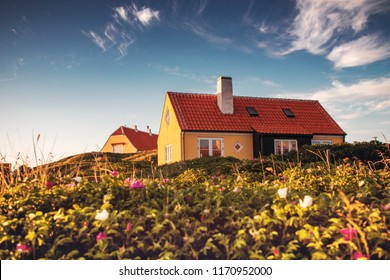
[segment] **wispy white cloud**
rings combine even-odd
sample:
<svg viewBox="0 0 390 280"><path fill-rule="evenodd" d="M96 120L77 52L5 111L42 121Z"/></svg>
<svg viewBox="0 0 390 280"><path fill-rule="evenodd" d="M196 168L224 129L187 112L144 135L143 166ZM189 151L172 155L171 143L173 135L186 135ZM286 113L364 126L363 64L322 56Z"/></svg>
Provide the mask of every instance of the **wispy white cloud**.
<svg viewBox="0 0 390 280"><path fill-rule="evenodd" d="M390 78L386 77L380 77L382 78L362 80L352 84L345 84L338 81L333 81L331 87L312 92L302 93L286 93L280 94L280 96L287 97L292 97L317 100L338 120L345 123L364 117L370 114L390 111Z"/></svg>
<svg viewBox="0 0 390 280"><path fill-rule="evenodd" d="M160 65L148 65L159 71L161 71L168 74L177 76L183 78L195 81L196 82L202 84L214 84L216 79L216 77L214 76L210 76L198 75L185 70L182 70L179 66L169 67L171 66L162 65L158 64Z"/></svg>
<svg viewBox="0 0 390 280"><path fill-rule="evenodd" d="M390 57L390 42L383 42L377 34L362 36L358 39L341 45L336 47L331 51L327 57L329 60L333 62L336 68L342 68L358 66L369 64L377 61L385 59Z"/></svg>
<svg viewBox="0 0 390 280"><path fill-rule="evenodd" d="M18 76L17 74L20 68L26 63L24 58L20 57L12 60L1 60L0 62L2 66L1 68L0 66L0 82L7 82L11 81L16 80Z"/></svg>
<svg viewBox="0 0 390 280"><path fill-rule="evenodd" d="M316 1L308 0L296 0L296 7L298 12L290 28L285 35L290 41L290 47L282 51L275 52L279 55L286 55L299 50L304 50L315 55L326 55L329 60L333 62L336 68L351 67L365 65L377 61L385 59L389 57L389 42L380 39L378 34L368 35L359 37L360 32L367 28L370 16L384 11L387 5L385 0L357 0L353 1L347 0L320 0ZM349 42L340 42L340 35L349 35L353 40ZM266 32L267 28L261 27L259 32Z"/></svg>
<svg viewBox="0 0 390 280"><path fill-rule="evenodd" d="M11 32L18 36L27 37L25 38L35 35L35 33L31 26L31 25L27 17L26 16L22 16L22 17L19 21L14 28L11 28Z"/></svg>
<svg viewBox="0 0 390 280"><path fill-rule="evenodd" d="M233 40L229 38L222 36L219 35L205 27L205 26L198 23L192 22L187 22L186 25L190 30L198 36L210 43L216 45L225 47L232 44Z"/></svg>
<svg viewBox="0 0 390 280"><path fill-rule="evenodd" d="M107 49L106 44L106 39L103 37L102 37L96 33L92 31L87 32L82 30L82 33L86 36L91 39L94 44L104 51L108 50Z"/></svg>
<svg viewBox="0 0 390 280"><path fill-rule="evenodd" d="M200 0L199 3L196 13L196 16L200 16L203 12L207 6L208 4L208 0Z"/></svg>
<svg viewBox="0 0 390 280"><path fill-rule="evenodd" d="M337 40L335 40L337 35L346 31L352 31L356 33L363 30L367 24L369 16L380 11L380 7L384 4L385 0L357 0L353 1L347 0L332 0L334 1L322 0L315 1L309 0L297 0L297 5L298 13L293 22L292 27L289 31L289 34L293 40L292 45L285 53L290 53L299 50L306 50L311 53L316 54L321 54L325 53L327 49L335 44Z"/></svg>
<svg viewBox="0 0 390 280"><path fill-rule="evenodd" d="M248 80L248 82L258 85L261 85L273 88L277 88L281 86L277 83L271 80L266 79L259 77L250 77L246 80Z"/></svg>
<svg viewBox="0 0 390 280"><path fill-rule="evenodd" d="M128 12L125 7L121 6L122 7L118 7L113 10L115 11L114 18L117 17L126 22L128 22L129 18L128 20Z"/></svg>
<svg viewBox="0 0 390 280"><path fill-rule="evenodd" d="M158 21L160 20L159 15L159 11L157 10L153 10L148 7L143 7L142 9L138 10L138 8L134 5L133 4L131 11L135 18L139 20L138 21L142 23L142 25L146 26L150 25L153 20Z"/></svg>
<svg viewBox="0 0 390 280"><path fill-rule="evenodd" d="M159 10L153 10L148 7L143 7L142 9L138 9L135 4L128 6L123 6L117 7L112 10L112 21L106 23L103 32L88 31L88 32L82 30L82 33L87 37L92 40L93 43L105 52L112 47L116 48L120 56L123 57L128 54L128 49L136 40L137 31L142 30L142 27L148 27L154 21L159 21Z"/></svg>

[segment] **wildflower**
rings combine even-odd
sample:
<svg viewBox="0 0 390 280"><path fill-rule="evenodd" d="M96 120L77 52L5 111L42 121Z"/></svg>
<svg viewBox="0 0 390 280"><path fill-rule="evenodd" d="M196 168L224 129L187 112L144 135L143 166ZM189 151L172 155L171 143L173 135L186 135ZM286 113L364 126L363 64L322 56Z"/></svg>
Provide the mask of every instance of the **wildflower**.
<svg viewBox="0 0 390 280"><path fill-rule="evenodd" d="M96 237L96 242L98 242L99 241L107 238L107 234L104 232L100 232Z"/></svg>
<svg viewBox="0 0 390 280"><path fill-rule="evenodd" d="M284 176L283 175L280 179L282 183L286 183L284 182L286 181Z"/></svg>
<svg viewBox="0 0 390 280"><path fill-rule="evenodd" d="M349 241L353 239L357 236L357 230L353 228L346 228L339 230L339 234L340 233L344 235L344 239L347 241Z"/></svg>
<svg viewBox="0 0 390 280"><path fill-rule="evenodd" d="M72 183L67 184L66 190L68 191L73 189L76 185L74 182L70 182Z"/></svg>
<svg viewBox="0 0 390 280"><path fill-rule="evenodd" d="M225 191L225 189L226 188L222 187L220 188L219 189L220 193L221 192Z"/></svg>
<svg viewBox="0 0 390 280"><path fill-rule="evenodd" d="M145 186L141 183L142 182L136 179L134 179L130 184L130 188L133 189L145 188L143 187Z"/></svg>
<svg viewBox="0 0 390 280"><path fill-rule="evenodd" d="M280 253L278 249L275 247L273 247L273 253L275 256L276 257L280 257Z"/></svg>
<svg viewBox="0 0 390 280"><path fill-rule="evenodd" d="M362 187L365 183L365 181L363 180L359 182L359 187Z"/></svg>
<svg viewBox="0 0 390 280"><path fill-rule="evenodd" d="M241 189L237 187L236 186L233 190L233 192L238 193L242 190Z"/></svg>
<svg viewBox="0 0 390 280"><path fill-rule="evenodd" d="M349 163L347 163L346 166L349 167L352 165Z"/></svg>
<svg viewBox="0 0 390 280"><path fill-rule="evenodd" d="M23 243L18 243L16 246L16 251L20 253L31 253L32 250L31 247L28 246Z"/></svg>
<svg viewBox="0 0 390 280"><path fill-rule="evenodd" d="M293 200L291 202L292 205L296 205L297 203L297 201Z"/></svg>
<svg viewBox="0 0 390 280"><path fill-rule="evenodd" d="M130 232L132 228L132 224L130 222L127 224L126 231Z"/></svg>
<svg viewBox="0 0 390 280"><path fill-rule="evenodd" d="M312 205L313 203L313 198L311 196L307 195L305 196L303 201L300 199L299 201L300 205L302 208L306 208Z"/></svg>
<svg viewBox="0 0 390 280"><path fill-rule="evenodd" d="M77 182L77 183L81 182L82 178L83 177L78 176L72 179L73 180Z"/></svg>
<svg viewBox="0 0 390 280"><path fill-rule="evenodd" d="M126 178L124 182L126 183L124 184L130 185L132 181L132 178L128 177L129 178Z"/></svg>
<svg viewBox="0 0 390 280"><path fill-rule="evenodd" d="M55 183L53 182L47 181L45 184L47 190L51 190L55 185Z"/></svg>
<svg viewBox="0 0 390 280"><path fill-rule="evenodd" d="M353 254L353 259L356 260L368 260L368 257L361 252L359 251L355 252Z"/></svg>
<svg viewBox="0 0 390 280"><path fill-rule="evenodd" d="M169 182L169 179L165 178L162 180L163 185L164 184L165 184Z"/></svg>
<svg viewBox="0 0 390 280"><path fill-rule="evenodd" d="M119 174L119 172L117 171L111 171L110 174L112 177L117 177Z"/></svg>
<svg viewBox="0 0 390 280"><path fill-rule="evenodd" d="M383 211L387 211L390 210L390 203L385 204L387 205L382 204L381 207L381 208Z"/></svg>
<svg viewBox="0 0 390 280"><path fill-rule="evenodd" d="M107 220L108 216L109 218L109 214L105 208L103 211L97 213L95 217L96 220L104 221Z"/></svg>
<svg viewBox="0 0 390 280"><path fill-rule="evenodd" d="M280 190L279 188L277 192L280 198L285 198L287 197L288 189L287 187L281 189Z"/></svg>

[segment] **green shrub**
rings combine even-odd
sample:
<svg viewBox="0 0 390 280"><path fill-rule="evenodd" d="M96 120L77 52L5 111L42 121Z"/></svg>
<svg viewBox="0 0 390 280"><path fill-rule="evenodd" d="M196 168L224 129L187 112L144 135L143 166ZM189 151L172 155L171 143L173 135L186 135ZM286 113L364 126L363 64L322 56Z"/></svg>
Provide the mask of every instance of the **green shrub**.
<svg viewBox="0 0 390 280"><path fill-rule="evenodd" d="M351 259L364 258L390 260L389 236L390 206L390 172L387 168L376 169L357 161L328 166L325 162L313 163L307 167L271 159L258 159L243 161L231 158L207 158L173 164L162 168L160 173L153 176L156 170L149 169L148 175L142 178L136 175L147 171L130 168L115 173L110 169L97 170L101 175L96 182L87 177L75 179L69 175L57 176L44 173L36 177L28 177L2 188L0 200L0 259Z"/></svg>

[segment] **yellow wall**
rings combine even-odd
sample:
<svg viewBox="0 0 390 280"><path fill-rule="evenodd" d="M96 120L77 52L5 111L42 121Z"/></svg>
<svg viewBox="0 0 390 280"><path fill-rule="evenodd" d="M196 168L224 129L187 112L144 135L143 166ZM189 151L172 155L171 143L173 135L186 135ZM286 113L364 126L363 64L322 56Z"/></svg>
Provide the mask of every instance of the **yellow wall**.
<svg viewBox="0 0 390 280"><path fill-rule="evenodd" d="M137 150L128 139L125 135L111 135L103 147L101 151L102 152L113 152L113 144L117 144L124 143L123 149L123 153L135 153L138 151Z"/></svg>
<svg viewBox="0 0 390 280"><path fill-rule="evenodd" d="M332 142L332 144L337 144L342 143L344 142L344 138L343 136L327 135L313 135L312 141L313 140L331 140Z"/></svg>
<svg viewBox="0 0 390 280"><path fill-rule="evenodd" d="M168 95L166 95L164 105L163 111L161 119L158 140L158 164L160 165L165 164L165 149L166 145L171 144L171 162L182 161L182 140L181 135L182 135L180 127L177 118L175 114L170 100L169 99ZM166 115L168 109L170 113L170 121L167 125L166 119Z"/></svg>
<svg viewBox="0 0 390 280"><path fill-rule="evenodd" d="M222 138L224 145L224 156L232 156L241 159L253 159L253 137L251 133L240 134L236 133L205 133L185 132L184 136L185 154L185 159L192 159L198 157L198 138ZM234 149L234 145L238 142L244 147L238 152Z"/></svg>

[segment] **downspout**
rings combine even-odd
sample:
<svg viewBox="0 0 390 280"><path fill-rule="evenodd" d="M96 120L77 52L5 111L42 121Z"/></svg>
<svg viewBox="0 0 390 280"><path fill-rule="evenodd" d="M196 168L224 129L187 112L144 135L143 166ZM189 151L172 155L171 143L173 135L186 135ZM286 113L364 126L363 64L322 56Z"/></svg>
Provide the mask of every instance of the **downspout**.
<svg viewBox="0 0 390 280"><path fill-rule="evenodd" d="M261 156L264 156L263 147L263 134L261 134L261 149L260 147L261 152Z"/></svg>
<svg viewBox="0 0 390 280"><path fill-rule="evenodd" d="M181 160L185 160L185 144L184 135L185 135L184 131L181 131L181 150L182 148L181 152L182 158Z"/></svg>

